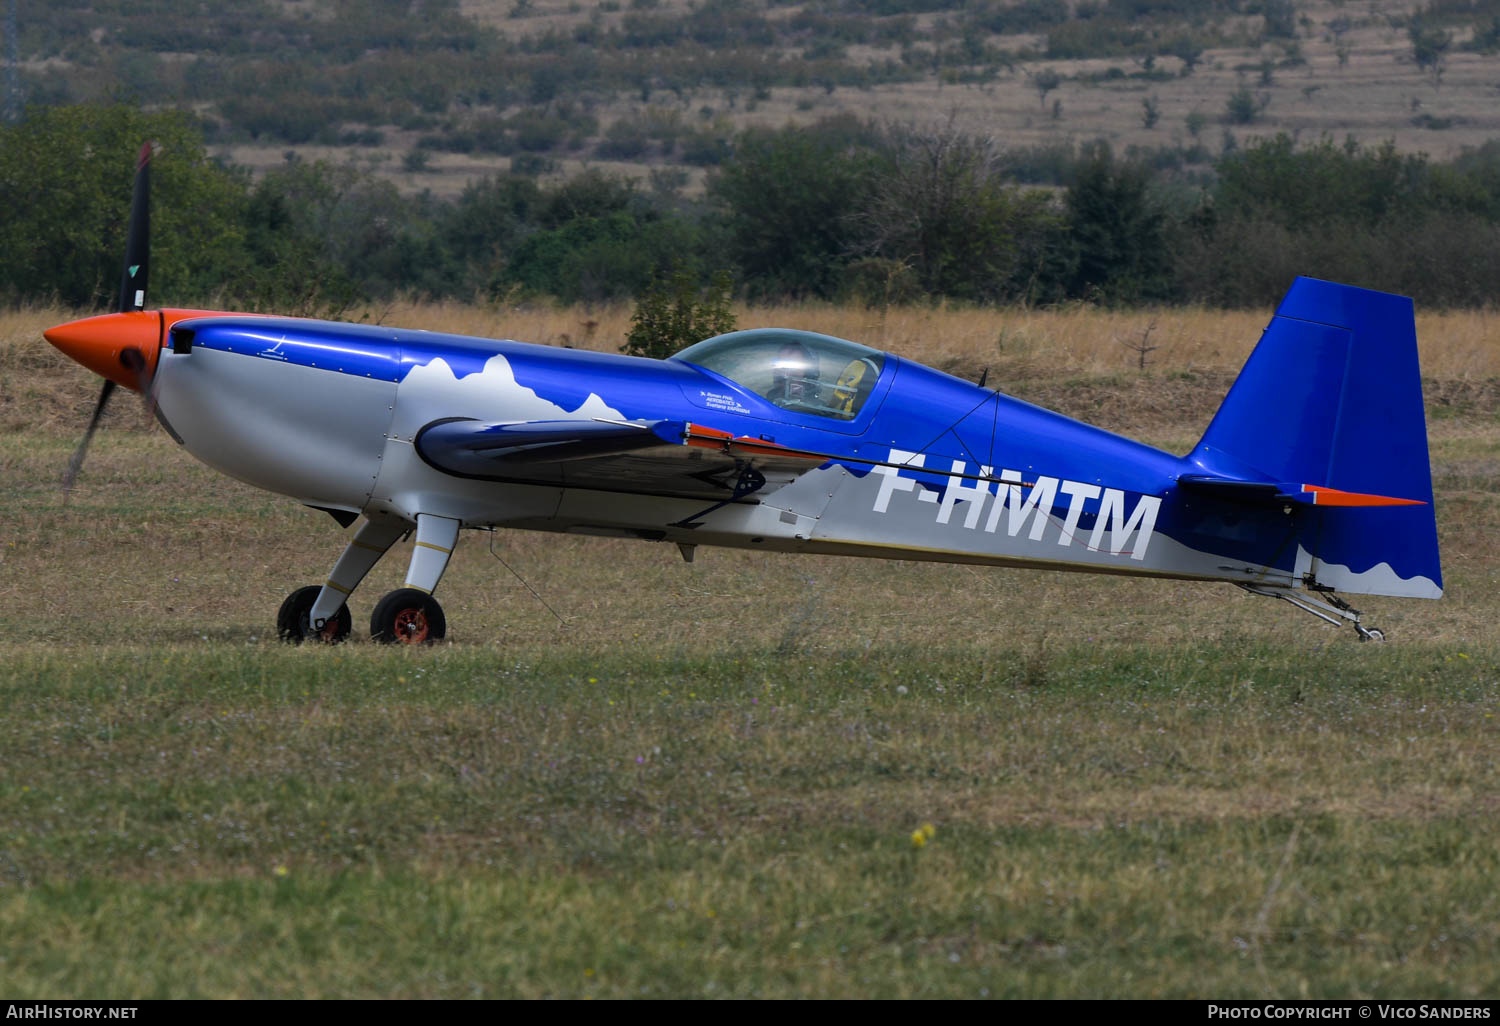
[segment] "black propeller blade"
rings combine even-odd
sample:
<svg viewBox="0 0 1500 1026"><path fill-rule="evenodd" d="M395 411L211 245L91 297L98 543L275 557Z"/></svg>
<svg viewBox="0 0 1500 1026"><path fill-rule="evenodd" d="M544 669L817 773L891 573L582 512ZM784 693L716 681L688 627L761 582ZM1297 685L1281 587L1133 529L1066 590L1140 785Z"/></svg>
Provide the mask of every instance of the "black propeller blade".
<svg viewBox="0 0 1500 1026"><path fill-rule="evenodd" d="M91 418L82 441L73 454L64 475L62 483L64 504L66 504L81 467L91 440L102 418L106 405L116 386L114 381L106 379L103 384Z"/></svg>
<svg viewBox="0 0 1500 1026"><path fill-rule="evenodd" d="M152 147L149 141L143 144L137 160L127 238L125 260L116 312L144 310L149 268L149 178Z"/></svg>
<svg viewBox="0 0 1500 1026"><path fill-rule="evenodd" d="M149 273L149 179L152 144L148 141L142 145L136 165L122 279L115 312L130 312L144 309ZM63 479L63 500L65 505L80 471L91 440L100 422L116 384L113 380L105 379L83 439L71 458ZM144 355L133 349L121 353L121 360L137 377L142 395L150 402L150 383L145 374L146 362Z"/></svg>

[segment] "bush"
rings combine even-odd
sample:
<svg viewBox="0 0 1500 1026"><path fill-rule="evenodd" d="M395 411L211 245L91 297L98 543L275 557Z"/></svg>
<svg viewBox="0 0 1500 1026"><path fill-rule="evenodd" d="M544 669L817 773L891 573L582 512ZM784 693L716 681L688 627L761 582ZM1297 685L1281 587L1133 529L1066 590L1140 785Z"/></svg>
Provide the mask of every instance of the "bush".
<svg viewBox="0 0 1500 1026"><path fill-rule="evenodd" d="M605 137L596 147L596 155L602 158L628 161L637 159L646 152L650 145L650 140L643 125L639 121L622 119L613 124L606 130Z"/></svg>
<svg viewBox="0 0 1500 1026"><path fill-rule="evenodd" d="M512 174L523 175L532 177L551 174L557 171L559 166L557 161L534 154L521 153L511 158L511 170Z"/></svg>
<svg viewBox="0 0 1500 1026"><path fill-rule="evenodd" d="M665 280L655 271L645 293L638 302L632 317L632 327L621 350L628 355L664 359L699 341L734 330L735 318L729 307L732 279L727 271L716 272L700 300L696 278L678 265Z"/></svg>
<svg viewBox="0 0 1500 1026"><path fill-rule="evenodd" d="M1216 203L1223 214L1261 213L1293 229L1337 220L1373 224L1393 215L1412 215L1436 202L1425 156L1399 154L1391 142L1370 149L1351 142L1339 146L1326 139L1300 150L1289 136L1282 134L1270 139L1257 139L1219 162Z"/></svg>
<svg viewBox="0 0 1500 1026"><path fill-rule="evenodd" d="M556 118L532 116L518 116L509 123L515 132L515 140L520 149L530 153L548 152L558 147L568 137L569 125L565 121Z"/></svg>
<svg viewBox="0 0 1500 1026"><path fill-rule="evenodd" d="M730 157L731 150L729 142L724 133L706 130L687 133L681 140L681 158L684 163L699 166L718 166Z"/></svg>
<svg viewBox="0 0 1500 1026"><path fill-rule="evenodd" d="M1077 59L1095 57L1118 57L1144 52L1149 43L1146 32L1130 23L1106 17L1101 17L1083 21L1069 21L1050 29L1047 34L1046 55L1049 59Z"/></svg>
<svg viewBox="0 0 1500 1026"><path fill-rule="evenodd" d="M1077 259L1071 292L1076 296L1100 298L1110 303L1134 303L1167 298L1171 292L1170 261L1165 214L1151 196L1149 170L1139 163L1116 161L1106 143L1095 143L1086 150L1065 199L1069 234L1076 247Z"/></svg>
<svg viewBox="0 0 1500 1026"><path fill-rule="evenodd" d="M1225 121L1231 124L1249 124L1255 121L1265 104L1257 99L1248 88L1242 86L1229 96L1225 106Z"/></svg>
<svg viewBox="0 0 1500 1026"><path fill-rule="evenodd" d="M837 292L839 269L848 259L851 246L849 224L864 194L870 155L846 144L842 122L824 122L809 129L789 128L778 131L753 130L740 137L735 154L709 182L709 195L721 210L727 249L751 295L831 297Z"/></svg>
<svg viewBox="0 0 1500 1026"><path fill-rule="evenodd" d="M1076 158L1073 144L1069 142L1056 142L1009 149L1000 154L998 160L998 170L1007 177L1019 183L1061 185L1069 179L1073 172Z"/></svg>

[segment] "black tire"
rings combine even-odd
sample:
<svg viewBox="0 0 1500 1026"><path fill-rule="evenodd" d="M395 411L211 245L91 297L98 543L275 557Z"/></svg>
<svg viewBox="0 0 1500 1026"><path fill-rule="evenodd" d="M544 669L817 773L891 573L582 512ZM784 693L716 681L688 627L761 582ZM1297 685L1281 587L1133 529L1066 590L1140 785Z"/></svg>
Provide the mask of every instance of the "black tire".
<svg viewBox="0 0 1500 1026"><path fill-rule="evenodd" d="M321 633L312 631L308 619L311 610L321 590L321 586L307 586L293 591L283 602L277 614L277 630L279 639L288 644L300 644L305 640L333 644L342 642L348 638L352 628L352 617L346 604L341 605L337 613L329 621Z"/></svg>
<svg viewBox="0 0 1500 1026"><path fill-rule="evenodd" d="M389 644L432 644L444 638L446 631L446 620L440 604L428 593L412 588L403 588L392 592L383 597L372 612L369 632L373 641Z"/></svg>

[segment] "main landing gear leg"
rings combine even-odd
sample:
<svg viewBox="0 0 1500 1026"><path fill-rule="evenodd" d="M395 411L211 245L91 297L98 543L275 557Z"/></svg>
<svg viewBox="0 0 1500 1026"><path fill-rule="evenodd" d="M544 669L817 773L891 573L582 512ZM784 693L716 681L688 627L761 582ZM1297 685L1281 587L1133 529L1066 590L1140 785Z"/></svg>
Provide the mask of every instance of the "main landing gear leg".
<svg viewBox="0 0 1500 1026"><path fill-rule="evenodd" d="M1337 626L1347 622L1352 625L1360 641L1385 641L1385 634L1379 629L1362 625L1362 614L1348 603L1330 592L1323 593L1323 598L1319 599L1303 593L1295 593L1288 589L1260 585L1240 583L1240 587L1250 593L1282 599L1300 609Z"/></svg>
<svg viewBox="0 0 1500 1026"><path fill-rule="evenodd" d="M300 588L287 597L278 616L278 632L283 640L298 643L308 639L329 642L341 641L350 633L351 619L345 600L395 541L409 529L403 521L366 521L348 544L335 565L325 585Z"/></svg>
<svg viewBox="0 0 1500 1026"><path fill-rule="evenodd" d="M422 514L417 516L417 534L410 565L404 587L383 597L372 614L370 629L372 640L385 643L428 644L444 638L446 631L446 621L441 607L431 595L445 570L457 541L460 520Z"/></svg>

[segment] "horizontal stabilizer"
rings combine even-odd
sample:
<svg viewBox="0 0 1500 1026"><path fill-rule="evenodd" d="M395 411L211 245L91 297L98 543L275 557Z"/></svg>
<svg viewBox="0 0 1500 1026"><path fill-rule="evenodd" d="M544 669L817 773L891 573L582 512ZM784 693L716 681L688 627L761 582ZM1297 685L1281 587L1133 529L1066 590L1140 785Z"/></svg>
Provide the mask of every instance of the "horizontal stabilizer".
<svg viewBox="0 0 1500 1026"><path fill-rule="evenodd" d="M1199 475L1184 475L1178 479L1178 486L1187 494L1217 499L1228 502L1260 506L1280 505L1281 485L1271 482L1238 480Z"/></svg>
<svg viewBox="0 0 1500 1026"><path fill-rule="evenodd" d="M1323 486L1220 478L1201 475L1183 475L1177 482L1187 493L1207 496L1229 502L1261 506L1294 504L1327 507L1381 507L1428 504L1426 500L1403 498L1347 491Z"/></svg>

